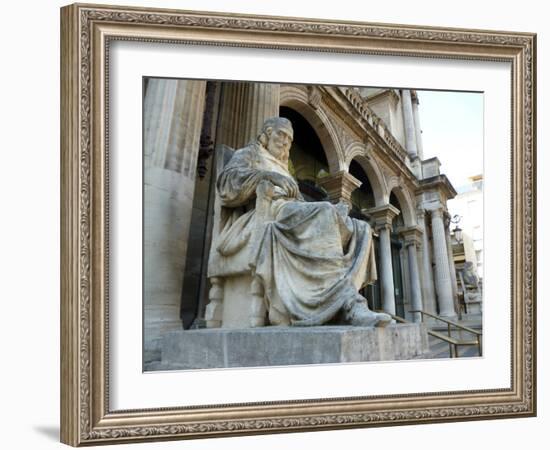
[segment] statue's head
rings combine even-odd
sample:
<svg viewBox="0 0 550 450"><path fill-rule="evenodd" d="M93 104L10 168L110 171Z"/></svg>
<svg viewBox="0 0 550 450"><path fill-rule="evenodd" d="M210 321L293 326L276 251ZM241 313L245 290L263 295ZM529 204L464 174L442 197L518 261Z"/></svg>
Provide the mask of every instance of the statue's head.
<svg viewBox="0 0 550 450"><path fill-rule="evenodd" d="M266 148L272 155L280 160L287 162L288 161L289 153L293 138L293 130L291 122L288 119L280 117L274 117L266 120L263 125L261 132L258 138L259 143Z"/></svg>

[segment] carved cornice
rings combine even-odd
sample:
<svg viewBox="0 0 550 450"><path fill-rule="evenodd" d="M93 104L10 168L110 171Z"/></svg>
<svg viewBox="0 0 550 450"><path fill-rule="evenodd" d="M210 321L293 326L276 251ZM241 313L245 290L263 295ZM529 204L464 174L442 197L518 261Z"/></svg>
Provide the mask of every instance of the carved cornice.
<svg viewBox="0 0 550 450"><path fill-rule="evenodd" d="M422 237L423 231L421 227L414 225L416 226L404 227L397 230L397 231L403 238L405 242L405 245L414 245L418 247L422 244Z"/></svg>
<svg viewBox="0 0 550 450"><path fill-rule="evenodd" d="M433 177L427 178L420 180L416 193L417 194L431 191L435 191L443 193L446 199L451 199L455 197L457 193L446 175L438 175Z"/></svg>
<svg viewBox="0 0 550 450"><path fill-rule="evenodd" d="M393 220L396 216L400 214L400 210L392 205L388 204L368 209L365 211L365 215L371 217L374 223L377 230L384 228L389 229L391 228Z"/></svg>
<svg viewBox="0 0 550 450"><path fill-rule="evenodd" d="M361 186L362 182L346 171L341 171L337 173L329 175L318 180L318 184L327 191L330 201L335 202L342 200L347 202L351 202L351 195L353 191Z"/></svg>

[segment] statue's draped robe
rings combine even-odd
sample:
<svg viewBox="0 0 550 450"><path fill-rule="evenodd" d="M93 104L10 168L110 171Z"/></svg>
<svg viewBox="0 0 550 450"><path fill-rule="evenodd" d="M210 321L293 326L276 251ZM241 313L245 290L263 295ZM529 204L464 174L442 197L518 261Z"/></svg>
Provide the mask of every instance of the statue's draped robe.
<svg viewBox="0 0 550 450"><path fill-rule="evenodd" d="M268 172L275 172L291 178L286 165L275 158L260 144L252 144L235 152L216 182L221 205L220 231L212 246L208 270L208 277L220 277L249 274L260 277L264 286L268 311L275 309L278 314L288 318L293 325L320 325L332 319L342 307L360 299L358 289L376 279L376 273L371 229L368 223L350 218L340 209L328 202L306 202L300 199L288 199L280 188L274 188L277 193L272 200L256 205L256 188Z"/></svg>

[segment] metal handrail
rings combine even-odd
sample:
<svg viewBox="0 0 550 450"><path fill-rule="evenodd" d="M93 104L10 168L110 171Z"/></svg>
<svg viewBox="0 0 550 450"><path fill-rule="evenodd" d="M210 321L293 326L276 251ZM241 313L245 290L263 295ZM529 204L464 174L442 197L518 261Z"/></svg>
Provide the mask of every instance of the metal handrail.
<svg viewBox="0 0 550 450"><path fill-rule="evenodd" d="M482 332L465 326L441 317L422 310L413 310L408 312L413 313L419 313L424 316L425 315L436 319L446 323L449 325L455 326L455 327L471 333L474 334L481 336Z"/></svg>
<svg viewBox="0 0 550 450"><path fill-rule="evenodd" d="M477 345L479 356L482 356L482 332L473 329L441 317L422 310L414 310L409 313L420 313L423 321L424 321L424 316L428 316L447 324L447 337L436 332L428 331L428 334L448 342L449 344L450 357L458 357L458 345ZM475 341L469 341L459 340L452 337L452 326L475 335Z"/></svg>
<svg viewBox="0 0 550 450"><path fill-rule="evenodd" d="M446 336L431 330L427 330L427 333L437 339L443 340L449 344L449 353L451 358L455 358L460 356L458 352L458 346L463 345L477 345L479 354L480 357L482 354L482 332L464 326L451 321L421 310L408 311L411 313L421 313L447 323L448 336ZM476 338L475 342L460 340L456 339L451 336L451 324L458 328L474 334ZM375 310L375 312L382 312L391 316L396 322L403 323L413 323L399 316L389 313L385 311Z"/></svg>

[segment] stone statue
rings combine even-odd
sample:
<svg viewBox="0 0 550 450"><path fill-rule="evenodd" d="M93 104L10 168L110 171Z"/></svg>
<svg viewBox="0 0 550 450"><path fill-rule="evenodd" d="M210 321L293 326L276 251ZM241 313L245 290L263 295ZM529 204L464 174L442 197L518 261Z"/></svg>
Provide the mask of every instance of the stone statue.
<svg viewBox="0 0 550 450"><path fill-rule="evenodd" d="M475 288L477 291L479 288L479 280L477 275L475 271L473 263L470 261L465 261L464 267L462 271L465 284L469 287Z"/></svg>
<svg viewBox="0 0 550 450"><path fill-rule="evenodd" d="M466 261L462 270L458 272L462 289L466 312L473 313L477 313L481 312L482 296L481 284L472 261Z"/></svg>
<svg viewBox="0 0 550 450"><path fill-rule="evenodd" d="M297 183L288 171L289 152L293 138L293 131L290 120L276 117L266 120L256 141L236 151L224 167L217 180L217 192L221 207L219 233L213 241L208 267L208 273L212 286L206 317L208 326L222 326L220 311L223 306L222 281L249 275L250 307L252 311L250 326L263 326L265 316L271 325L313 326L328 323L342 323L360 326L384 326L392 321L389 315L369 310L366 299L357 292L360 288L376 279L372 233L369 223L349 218L346 203L334 205L328 202L305 202L300 193Z"/></svg>

